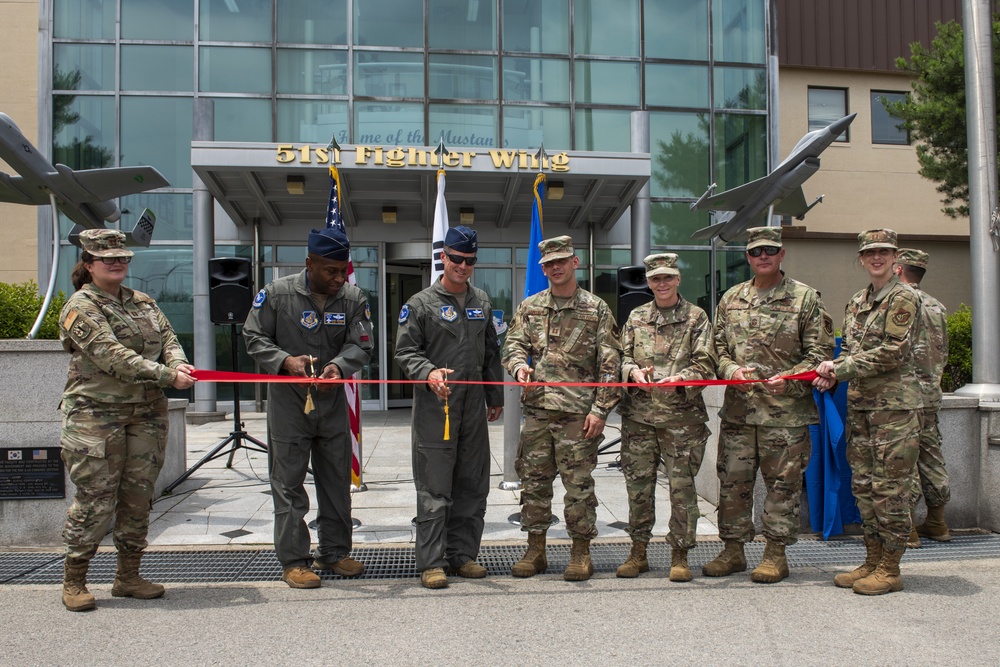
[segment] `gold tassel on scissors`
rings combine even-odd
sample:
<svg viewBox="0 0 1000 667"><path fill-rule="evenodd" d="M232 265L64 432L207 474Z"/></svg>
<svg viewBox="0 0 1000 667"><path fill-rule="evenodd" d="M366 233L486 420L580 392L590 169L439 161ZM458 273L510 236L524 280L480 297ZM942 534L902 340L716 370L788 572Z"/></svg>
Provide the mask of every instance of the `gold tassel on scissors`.
<svg viewBox="0 0 1000 667"><path fill-rule="evenodd" d="M314 402L312 396L313 385L311 383L307 388L307 393L304 408L304 414L310 414L315 408ZM315 372L312 359L310 355L309 359L310 373L311 377L315 377Z"/></svg>
<svg viewBox="0 0 1000 667"><path fill-rule="evenodd" d="M446 397L444 407L444 414L445 418L444 423L444 430L443 439L446 441L450 440L450 424L449 409L448 400Z"/></svg>

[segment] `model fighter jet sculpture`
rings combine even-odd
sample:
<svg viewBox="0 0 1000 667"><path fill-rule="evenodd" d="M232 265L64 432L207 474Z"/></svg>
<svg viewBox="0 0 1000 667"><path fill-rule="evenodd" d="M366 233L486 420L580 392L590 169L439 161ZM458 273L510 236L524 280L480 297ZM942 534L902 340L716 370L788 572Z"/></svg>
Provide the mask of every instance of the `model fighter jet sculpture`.
<svg viewBox="0 0 1000 667"><path fill-rule="evenodd" d="M810 209L823 200L822 195L807 205L801 185L819 169L820 163L819 156L839 135L843 133L856 117L856 113L844 117L824 128L810 132L802 137L788 156L767 176L717 195L713 194L715 185L710 186L704 195L691 205L691 209L703 209L731 212L718 222L698 230L690 238L699 240L712 239L720 245L731 241L759 220L769 207L773 205L773 214L791 216L801 220Z"/></svg>
<svg viewBox="0 0 1000 667"><path fill-rule="evenodd" d="M122 216L114 198L168 186L168 182L154 167L144 166L74 170L62 164L52 165L24 136L10 117L0 112L0 157L19 175L13 176L0 172L0 202L4 202L39 206L50 204L50 193L61 212L77 225L69 235L72 242L82 229L105 227L106 222L117 222ZM148 246L156 217L146 208L129 236L129 243Z"/></svg>

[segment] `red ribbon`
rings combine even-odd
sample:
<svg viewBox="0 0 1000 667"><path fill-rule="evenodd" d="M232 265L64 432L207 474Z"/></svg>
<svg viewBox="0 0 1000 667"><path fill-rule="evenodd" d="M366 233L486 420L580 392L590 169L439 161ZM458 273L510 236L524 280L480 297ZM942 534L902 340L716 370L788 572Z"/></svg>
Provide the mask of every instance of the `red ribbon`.
<svg viewBox="0 0 1000 667"><path fill-rule="evenodd" d="M241 383L345 384L349 383L366 384L426 384L426 380L331 379L310 378L301 376L274 375L197 369L191 375L200 382ZM479 385L541 387L650 387L648 383L602 382L536 382L456 380L447 380L446 384L463 385ZM657 387L741 385L742 384L763 383L767 379L724 380L684 380L666 383L652 383ZM784 380L810 382L818 376L815 370L779 377Z"/></svg>

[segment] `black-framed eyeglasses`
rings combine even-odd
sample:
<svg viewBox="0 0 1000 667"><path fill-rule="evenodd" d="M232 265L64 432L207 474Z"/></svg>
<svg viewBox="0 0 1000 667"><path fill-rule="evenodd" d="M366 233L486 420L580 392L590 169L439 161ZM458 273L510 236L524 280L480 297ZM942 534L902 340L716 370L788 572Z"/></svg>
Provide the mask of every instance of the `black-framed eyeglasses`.
<svg viewBox="0 0 1000 667"><path fill-rule="evenodd" d="M132 260L132 256L125 256L123 257L102 257L96 258L105 265L112 266L118 263L129 264Z"/></svg>
<svg viewBox="0 0 1000 667"><path fill-rule="evenodd" d="M760 246L747 250L747 252L751 257L760 257L762 253L768 256L776 256L781 250L781 248L776 246Z"/></svg>
<svg viewBox="0 0 1000 667"><path fill-rule="evenodd" d="M479 259L475 256L469 257L457 255L445 252L444 254L452 263L459 264L465 263L471 266L475 265Z"/></svg>

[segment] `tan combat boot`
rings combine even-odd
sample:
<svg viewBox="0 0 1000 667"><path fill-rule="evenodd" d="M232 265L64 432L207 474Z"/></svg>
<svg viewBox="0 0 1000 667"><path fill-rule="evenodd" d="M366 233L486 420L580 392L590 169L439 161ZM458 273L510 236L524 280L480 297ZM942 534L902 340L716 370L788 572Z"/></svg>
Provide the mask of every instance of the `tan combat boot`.
<svg viewBox="0 0 1000 667"><path fill-rule="evenodd" d="M589 579L594 571L589 549L590 540L578 538L574 538L571 550L571 559L564 573L564 580L569 581L585 581Z"/></svg>
<svg viewBox="0 0 1000 667"><path fill-rule="evenodd" d="M151 599L158 598L164 595L165 590L162 585L149 582L139 575L139 570L143 552L119 552L117 559L117 571L111 594L115 597L130 597L138 599Z"/></svg>
<svg viewBox="0 0 1000 667"><path fill-rule="evenodd" d="M916 528L915 516L912 509L910 513L911 525L911 531L906 543L907 549L919 548L922 546L920 538Z"/></svg>
<svg viewBox="0 0 1000 667"><path fill-rule="evenodd" d="M742 572L746 570L747 565L744 553L744 545L738 540L726 539L723 551L712 561L703 566L702 572L705 576L716 577L727 576L735 572Z"/></svg>
<svg viewBox="0 0 1000 667"><path fill-rule="evenodd" d="M924 523L916 527L916 532L920 535L936 541L947 542L951 541L952 537L944 518L944 505L934 507L928 507L928 512Z"/></svg>
<svg viewBox="0 0 1000 667"><path fill-rule="evenodd" d="M873 573L866 577L857 581L852 585L855 593L865 595L879 595L903 590L903 582L900 574L899 563L906 548L894 549L884 547L881 560Z"/></svg>
<svg viewBox="0 0 1000 667"><path fill-rule="evenodd" d="M629 556L625 563L618 567L616 573L617 577L624 578L636 578L640 573L649 572L649 564L646 553L647 549L647 543L637 540L633 540L631 551Z"/></svg>
<svg viewBox="0 0 1000 667"><path fill-rule="evenodd" d="M669 573L669 580L673 582L686 582L691 581L693 577L687 559L688 549L684 549L673 547L671 553L671 565Z"/></svg>
<svg viewBox="0 0 1000 667"><path fill-rule="evenodd" d="M837 587L846 588L852 588L855 582L860 580L872 574L882 559L883 543L876 537L871 537L865 536L864 541L866 549L866 558L864 563L854 570L848 573L841 573L835 576L834 582Z"/></svg>
<svg viewBox="0 0 1000 667"><path fill-rule="evenodd" d="M758 583L778 583L789 576L789 571L785 554L785 545L769 539L767 541L762 561L751 573L751 580Z"/></svg>
<svg viewBox="0 0 1000 667"><path fill-rule="evenodd" d="M530 577L540 573L544 573L547 568L547 561L545 552L546 538L546 533L528 533L528 547L523 557L512 567L511 574L516 577Z"/></svg>
<svg viewBox="0 0 1000 667"><path fill-rule="evenodd" d="M67 609L76 612L90 610L96 608L96 600L86 587L86 576L90 560L78 558L66 557L64 564L64 579L62 591L62 602Z"/></svg>
<svg viewBox="0 0 1000 667"><path fill-rule="evenodd" d="M448 587L448 581L444 569L439 567L425 570L421 573L421 583L423 587L430 589L439 589Z"/></svg>

